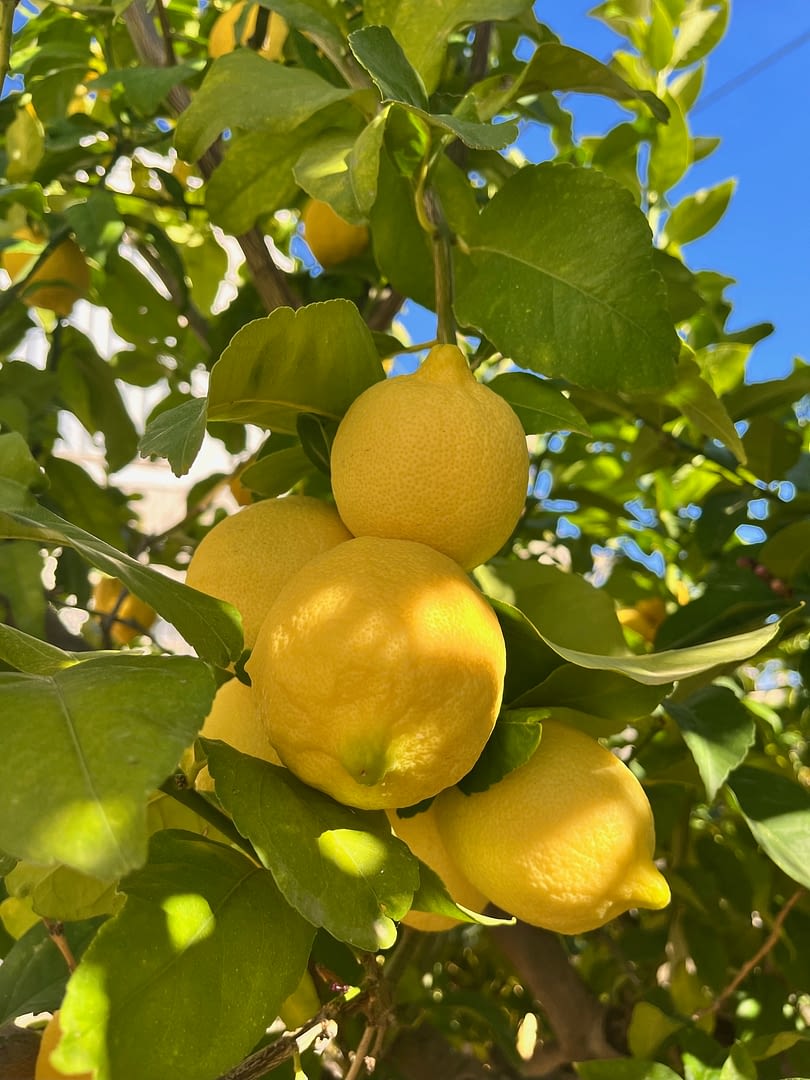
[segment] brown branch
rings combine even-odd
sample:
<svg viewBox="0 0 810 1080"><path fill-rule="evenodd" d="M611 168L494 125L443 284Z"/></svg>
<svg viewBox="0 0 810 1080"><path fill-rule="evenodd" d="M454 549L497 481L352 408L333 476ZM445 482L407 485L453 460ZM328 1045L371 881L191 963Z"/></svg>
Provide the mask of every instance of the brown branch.
<svg viewBox="0 0 810 1080"><path fill-rule="evenodd" d="M255 228L236 238L242 250L259 296L268 313L281 306L299 307L300 303L291 290L282 271L274 263L262 232ZM144 64L157 67L168 66L166 56L167 49L164 39L157 31L147 11L145 0L134 0L122 14L138 56ZM190 105L191 95L185 86L179 85L172 88L167 95L167 102L175 115L179 115ZM214 146L204 153L198 163L202 175L207 181L220 159L219 146Z"/></svg>
<svg viewBox="0 0 810 1080"><path fill-rule="evenodd" d="M606 1011L575 972L557 934L519 922L512 926L491 927L490 933L524 984L540 1002L557 1039L555 1047L540 1046L524 1071L525 1076L545 1076L560 1065L574 1061L620 1057L619 1052L609 1043L605 1034Z"/></svg>
<svg viewBox="0 0 810 1080"><path fill-rule="evenodd" d="M382 291L366 317L366 322L370 330L382 331L387 330L402 306L406 298L396 290L390 287Z"/></svg>
<svg viewBox="0 0 810 1080"><path fill-rule="evenodd" d="M358 1080L363 1070L366 1066L367 1057L373 1041L378 1041L376 1037L380 1030L376 1024L367 1024L357 1048L351 1060L351 1064L349 1068L345 1073L344 1080Z"/></svg>
<svg viewBox="0 0 810 1080"><path fill-rule="evenodd" d="M16 7L19 0L0 0L0 87L2 86L9 71L13 30L13 18Z"/></svg>
<svg viewBox="0 0 810 1080"><path fill-rule="evenodd" d="M70 946L64 933L64 923L43 918L42 921L51 939L65 960L68 970L71 974L76 970L77 962L73 954Z"/></svg>
<svg viewBox="0 0 810 1080"><path fill-rule="evenodd" d="M155 7L160 25L165 49L165 66L174 66L177 62L172 37L172 33L163 1L164 0L155 0Z"/></svg>
<svg viewBox="0 0 810 1080"><path fill-rule="evenodd" d="M789 898L774 919L770 933L756 953L742 966L737 974L723 991L708 1005L693 1015L692 1019L696 1021L710 1014L717 1012L723 1003L728 1000L751 973L770 952L775 946L779 940L784 922L791 910L806 891L803 887L799 887Z"/></svg>
<svg viewBox="0 0 810 1080"><path fill-rule="evenodd" d="M491 22L482 22L476 27L469 70L469 82L471 86L483 79L487 72L493 25Z"/></svg>

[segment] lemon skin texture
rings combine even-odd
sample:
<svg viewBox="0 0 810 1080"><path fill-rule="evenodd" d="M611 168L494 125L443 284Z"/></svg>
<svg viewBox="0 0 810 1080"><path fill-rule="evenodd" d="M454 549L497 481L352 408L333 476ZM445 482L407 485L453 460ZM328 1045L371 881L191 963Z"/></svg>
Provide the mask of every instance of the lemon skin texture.
<svg viewBox="0 0 810 1080"><path fill-rule="evenodd" d="M245 646L251 648L269 608L281 588L309 559L350 538L334 507L318 499L306 496L290 496L255 503L218 522L200 542L187 568L186 585L232 604L242 614Z"/></svg>
<svg viewBox="0 0 810 1080"><path fill-rule="evenodd" d="M86 295L90 286L90 272L81 250L73 240L68 238L56 247L37 270L28 278L19 299L29 307L39 307L51 310L61 316L69 315L75 302ZM36 253L8 250L2 253L2 265L14 282L23 276L36 260ZM13 233L16 239L44 245L45 238L38 236L30 229L24 229Z"/></svg>
<svg viewBox="0 0 810 1080"><path fill-rule="evenodd" d="M239 0L216 20L211 30L208 43L209 57L216 58L231 52L236 48L236 34L238 24L247 5L245 0ZM270 12L265 38L258 53L265 58L276 62L281 58L284 44L288 35L288 27L286 22L277 12ZM259 13L259 4L254 4L245 20L239 44L247 46L255 31Z"/></svg>
<svg viewBox="0 0 810 1080"><path fill-rule="evenodd" d="M528 923L565 934L578 934L600 926L633 907L663 908L671 899L667 883L653 863L654 833L652 814L645 793L631 771L616 757L584 733L554 720L545 720L539 747L530 760L484 792L466 796L457 789L443 793L434 803L439 828L446 847L464 874L498 906Z"/></svg>
<svg viewBox="0 0 810 1080"><path fill-rule="evenodd" d="M210 711L200 732L201 737L221 741L244 753L276 765L282 764L269 739L256 711L253 690L237 679L233 678L218 688ZM215 786L207 766L203 766L195 780L195 787L202 791L213 791Z"/></svg>
<svg viewBox="0 0 810 1080"><path fill-rule="evenodd" d="M434 346L417 372L392 378L369 387L353 402L340 424L332 449L331 468L333 491L340 515L353 535L407 539L427 544L470 569L492 557L509 538L523 510L528 484L528 455L525 435L519 419L507 402L475 379L459 349L451 345Z"/></svg>
<svg viewBox="0 0 810 1080"><path fill-rule="evenodd" d="M411 542L366 537L350 540L308 562L280 592L260 632L247 667L270 740L285 765L302 780L350 806L373 809L411 805L436 793L462 777L476 761L493 727L501 701L506 647L494 612L456 564L431 548Z"/></svg>
<svg viewBox="0 0 810 1080"><path fill-rule="evenodd" d="M362 254L368 246L369 236L367 227L352 224L346 221L337 214L328 203L315 199L310 199L305 205L301 217L303 236L317 262L325 269L329 269Z"/></svg>
<svg viewBox="0 0 810 1080"><path fill-rule="evenodd" d="M444 844L436 822L434 804L414 816L404 818L397 815L396 811L386 810L394 834L406 843L411 852L439 876L455 902L473 911L482 912L488 903L487 898L465 878L453 861ZM459 925L461 921L436 913L412 910L403 918L402 923L422 931L435 932L450 929Z"/></svg>
<svg viewBox="0 0 810 1080"><path fill-rule="evenodd" d="M56 1069L50 1062L50 1056L60 1041L62 1033L59 1021L59 1011L56 1011L48 1022L43 1032L35 1064L34 1080L61 1080L67 1075ZM78 1074L72 1074L71 1080L92 1080L92 1075L88 1073Z"/></svg>
<svg viewBox="0 0 810 1080"><path fill-rule="evenodd" d="M156 618L156 612L152 607L131 593L127 593L116 611L116 620L111 623L109 630L109 638L117 645L126 645L151 627ZM117 578L102 577L94 588L92 599L93 610L106 615L115 609L121 592L125 587Z"/></svg>

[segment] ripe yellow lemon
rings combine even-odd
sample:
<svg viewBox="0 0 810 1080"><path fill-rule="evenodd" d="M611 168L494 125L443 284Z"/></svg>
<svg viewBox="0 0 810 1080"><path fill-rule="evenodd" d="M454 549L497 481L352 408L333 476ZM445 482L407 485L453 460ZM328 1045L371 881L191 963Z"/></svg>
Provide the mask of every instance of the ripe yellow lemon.
<svg viewBox="0 0 810 1080"><path fill-rule="evenodd" d="M427 809L411 817L399 817L395 811L386 810L394 834L405 842L412 853L434 871L439 876L455 902L473 911L483 912L488 902L486 897L464 877L449 855L439 832L435 816L435 803ZM421 931L442 931L459 925L459 921L440 914L413 910L401 921Z"/></svg>
<svg viewBox="0 0 810 1080"><path fill-rule="evenodd" d="M531 759L487 790L467 797L458 788L442 794L435 804L438 825L446 846L463 873L497 905L528 923L566 934L575 934L597 928L632 907L663 908L670 900L669 886L652 861L654 834L652 814L644 791L632 772L614 755L589 736L558 721L544 720L541 743Z"/></svg>
<svg viewBox="0 0 810 1080"><path fill-rule="evenodd" d="M29 307L40 307L49 309L62 316L69 315L75 302L87 294L90 284L90 272L81 250L73 240L69 238L58 245L54 250L27 280L19 299ZM37 254L29 251L4 250L0 259L3 267L14 282L25 274L36 261ZM16 239L44 246L45 238L26 228L13 233Z"/></svg>
<svg viewBox="0 0 810 1080"><path fill-rule="evenodd" d="M617 617L622 626L630 629L637 633L649 643L653 643L659 627L666 617L666 604L660 597L641 598L634 607L625 607L617 610Z"/></svg>
<svg viewBox="0 0 810 1080"><path fill-rule="evenodd" d="M270 740L285 765L305 782L349 805L369 809L412 805L461 779L476 761L492 729L500 705L505 667L505 647L499 624L490 606L455 563L432 549L412 542L365 537L348 541L311 560L281 590L262 627L247 665Z"/></svg>
<svg viewBox="0 0 810 1080"><path fill-rule="evenodd" d="M337 214L328 203L315 199L310 199L304 207L301 218L304 237L314 257L324 269L329 269L362 254L368 244L369 235L366 227L349 223Z"/></svg>
<svg viewBox="0 0 810 1080"><path fill-rule="evenodd" d="M261 722L256 711L253 689L233 677L217 689L211 710L205 720L200 736L221 741L244 753L277 765L282 763L270 742L264 726ZM198 790L209 791L214 790L214 781L206 765L195 778L195 786Z"/></svg>
<svg viewBox="0 0 810 1080"><path fill-rule="evenodd" d="M306 496L289 496L255 503L218 522L198 545L187 568L186 583L193 588L231 603L242 614L245 646L252 647L268 609L283 585L311 558L351 537L333 507L318 499Z"/></svg>
<svg viewBox="0 0 810 1080"><path fill-rule="evenodd" d="M208 43L208 53L213 59L231 52L236 48L237 26L247 6L246 0L239 0L215 20L211 30ZM288 27L286 22L277 12L270 12L264 40L258 53L269 60L277 60L281 57L284 44L288 35ZM239 44L243 46L247 45L255 33L259 12L259 4L252 4L244 22Z"/></svg>
<svg viewBox="0 0 810 1080"><path fill-rule="evenodd" d="M434 346L416 373L395 377L371 386L353 402L339 426L332 449L331 468L334 495L341 517L355 536L369 535L412 540L427 544L470 569L494 555L508 539L521 514L528 486L528 457L526 439L519 419L504 399L475 380L461 351L453 345Z"/></svg>
<svg viewBox="0 0 810 1080"><path fill-rule="evenodd" d="M43 1032L35 1064L34 1080L63 1080L67 1075L58 1070L50 1063L50 1056L60 1041L62 1034L59 1019L59 1011L56 1011L48 1022ZM93 1080L90 1072L77 1075L72 1073L73 1080Z"/></svg>
<svg viewBox="0 0 810 1080"><path fill-rule="evenodd" d="M156 612L151 606L128 591L119 605L118 601L121 594L126 588L118 578L106 577L101 578L94 588L92 598L93 610L103 615L109 614L115 609L116 613L109 629L109 638L118 645L127 644L150 628L156 619Z"/></svg>

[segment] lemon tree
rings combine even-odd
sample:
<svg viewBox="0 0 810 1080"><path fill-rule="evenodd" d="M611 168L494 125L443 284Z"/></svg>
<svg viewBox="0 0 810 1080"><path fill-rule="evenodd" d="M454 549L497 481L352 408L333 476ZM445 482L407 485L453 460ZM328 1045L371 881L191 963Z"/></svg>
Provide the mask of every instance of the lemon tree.
<svg viewBox="0 0 810 1080"><path fill-rule="evenodd" d="M577 1075L587 1080L772 1080L810 1076L807 982L810 867L808 636L810 497L806 361L778 380L748 382L751 355L772 328L732 301L733 267L704 268L690 246L721 222L734 193L733 177L702 189L693 170L716 146L701 106L703 76L730 18L729 2L603 3L593 14L613 31L614 55L594 58L558 37L560 5L513 0L409 4L389 0L26 4L0 0L0 169L0 1073L120 1080L256 1080L264 1076L434 1080ZM618 121L587 137L582 95L613 103Z"/></svg>

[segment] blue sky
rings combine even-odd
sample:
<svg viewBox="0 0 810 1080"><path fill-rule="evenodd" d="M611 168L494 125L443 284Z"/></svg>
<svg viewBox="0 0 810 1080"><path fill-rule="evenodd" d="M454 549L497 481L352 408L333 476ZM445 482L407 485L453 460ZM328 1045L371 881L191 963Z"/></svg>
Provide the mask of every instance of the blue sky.
<svg viewBox="0 0 810 1080"><path fill-rule="evenodd" d="M810 4L805 0L775 0L767 5L758 0L733 0L730 26L725 38L710 55L702 95L692 114L693 134L722 137L721 146L705 161L693 167L676 190L680 196L735 176L739 184L726 216L709 235L687 246L683 253L691 269L714 269L738 280L729 293L735 308L730 324L734 329L765 320L774 323L777 331L754 349L747 371L748 380L777 378L791 371L794 357L810 358L810 219L807 168L810 163L807 74L810 63ZM535 6L539 19L547 23L566 43L606 60L620 40L606 26L586 14L594 5L577 0L543 0ZM595 134L614 124L626 112L610 103L577 94L568 103L575 115L577 135ZM803 44L715 100L713 94L787 44L804 36Z"/></svg>

